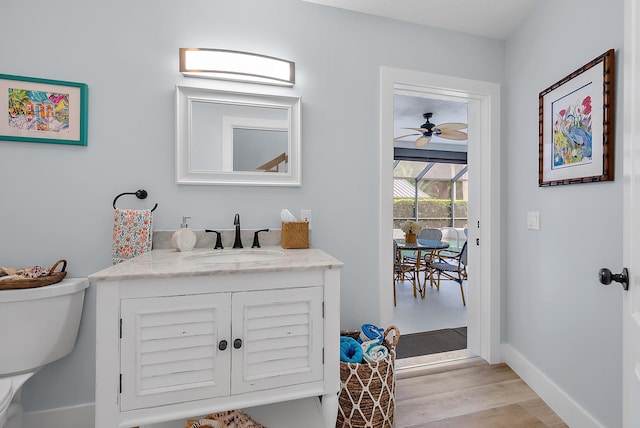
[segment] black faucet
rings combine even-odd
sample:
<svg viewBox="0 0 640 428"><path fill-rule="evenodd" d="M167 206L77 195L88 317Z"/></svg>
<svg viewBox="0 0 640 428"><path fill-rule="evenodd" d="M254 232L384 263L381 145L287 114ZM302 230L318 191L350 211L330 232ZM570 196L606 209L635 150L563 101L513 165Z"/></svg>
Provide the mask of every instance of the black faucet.
<svg viewBox="0 0 640 428"><path fill-rule="evenodd" d="M240 222L239 214L236 213L235 216L234 220L235 230L235 239L234 243L233 248L243 248L240 235L241 235Z"/></svg>
<svg viewBox="0 0 640 428"><path fill-rule="evenodd" d="M254 238L252 246L252 248L260 248L259 238L258 236L260 232L269 232L269 229L262 229L254 232Z"/></svg>
<svg viewBox="0 0 640 428"><path fill-rule="evenodd" d="M222 244L221 237L221 232L218 231L205 229L205 233L206 232L216 233L216 242L214 248L215 249L222 249L224 248Z"/></svg>

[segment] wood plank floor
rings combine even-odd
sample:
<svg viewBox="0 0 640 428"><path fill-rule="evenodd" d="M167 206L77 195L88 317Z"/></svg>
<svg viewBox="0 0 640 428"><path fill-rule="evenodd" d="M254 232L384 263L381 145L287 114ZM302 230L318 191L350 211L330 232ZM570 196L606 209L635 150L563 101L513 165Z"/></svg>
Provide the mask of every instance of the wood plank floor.
<svg viewBox="0 0 640 428"><path fill-rule="evenodd" d="M435 365L416 371L399 370L396 385L396 401L395 428L519 428L568 427L506 364L490 365L478 358L445 365Z"/></svg>

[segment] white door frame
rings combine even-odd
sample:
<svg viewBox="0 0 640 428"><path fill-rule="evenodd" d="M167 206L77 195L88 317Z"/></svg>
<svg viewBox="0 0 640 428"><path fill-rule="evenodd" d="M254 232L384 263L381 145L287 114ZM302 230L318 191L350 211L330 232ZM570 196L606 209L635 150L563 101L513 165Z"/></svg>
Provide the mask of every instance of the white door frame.
<svg viewBox="0 0 640 428"><path fill-rule="evenodd" d="M622 373L623 428L637 427L640 422L640 410L637 405L640 398L640 306L640 274L640 255L638 240L640 236L640 229L637 224L637 215L640 211L640 126L638 122L640 87L640 42L638 41L640 20L640 7L635 0L625 0L624 6L625 16L624 50L623 57L624 90L623 127L624 142L623 147L624 155L623 242L623 265L628 267L630 271L629 291L624 293L622 311L623 324Z"/></svg>
<svg viewBox="0 0 640 428"><path fill-rule="evenodd" d="M500 86L496 83L479 81L383 66L380 77L380 121L379 246L379 313L380 325L389 325L393 319L392 271L393 171L393 144L394 90L399 89L422 93L429 97L468 102L468 154L470 194L476 195L479 202L469 205L469 259L479 261L470 271L471 285L468 290L468 348L491 364L502 362L501 331L500 219ZM474 245L477 239L481 242L479 246Z"/></svg>

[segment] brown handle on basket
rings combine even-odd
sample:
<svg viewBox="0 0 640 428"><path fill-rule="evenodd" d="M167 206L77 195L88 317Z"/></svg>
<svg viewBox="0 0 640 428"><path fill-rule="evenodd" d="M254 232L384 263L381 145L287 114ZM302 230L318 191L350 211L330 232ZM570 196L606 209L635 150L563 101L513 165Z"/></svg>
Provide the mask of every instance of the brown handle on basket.
<svg viewBox="0 0 640 428"><path fill-rule="evenodd" d="M384 337L386 341L387 341L392 349L395 348L399 340L400 334L398 327L394 325L390 325L384 332ZM394 334L391 342L387 339L387 335L393 330Z"/></svg>
<svg viewBox="0 0 640 428"><path fill-rule="evenodd" d="M66 260L62 259L60 260L58 260L52 267L49 272L49 275L52 275L55 271L55 270L60 263L64 263L60 272L65 272L66 267L67 263Z"/></svg>

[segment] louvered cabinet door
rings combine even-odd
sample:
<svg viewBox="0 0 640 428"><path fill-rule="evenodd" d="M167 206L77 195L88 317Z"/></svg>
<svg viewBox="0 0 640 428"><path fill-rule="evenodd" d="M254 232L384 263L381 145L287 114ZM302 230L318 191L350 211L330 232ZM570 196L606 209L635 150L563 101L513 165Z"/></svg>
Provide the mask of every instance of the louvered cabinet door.
<svg viewBox="0 0 640 428"><path fill-rule="evenodd" d="M323 308L323 287L308 287L304 288L244 292L233 293L232 298L232 386L232 394L236 394L322 380L323 376ZM238 348L238 339L243 341Z"/></svg>
<svg viewBox="0 0 640 428"><path fill-rule="evenodd" d="M223 351L219 341L230 339L230 321L231 293L216 293L211 294L159 297L155 298L127 299L121 301L122 334L121 345L121 411L137 409L214 397L230 395L230 368L231 348L230 343Z"/></svg>

